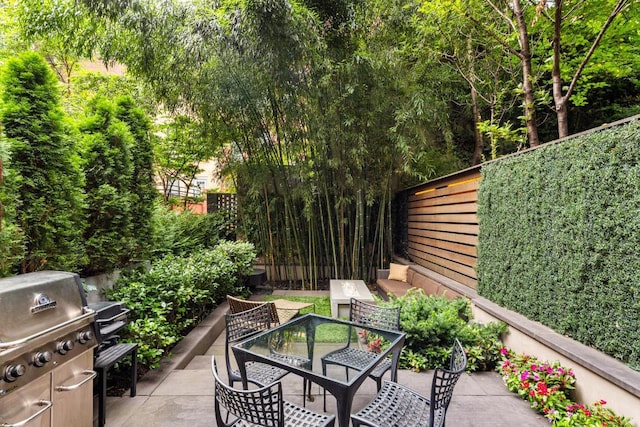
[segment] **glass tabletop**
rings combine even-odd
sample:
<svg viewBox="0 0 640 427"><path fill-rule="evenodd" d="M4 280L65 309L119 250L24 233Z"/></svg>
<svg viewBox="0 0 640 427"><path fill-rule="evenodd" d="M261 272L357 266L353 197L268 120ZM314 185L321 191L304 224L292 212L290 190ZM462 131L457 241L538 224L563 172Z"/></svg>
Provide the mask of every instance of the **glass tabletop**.
<svg viewBox="0 0 640 427"><path fill-rule="evenodd" d="M343 320L312 314L308 314L254 336L234 345L234 353L241 352L251 360L271 363L309 378L322 377L346 385L352 383L358 379L357 371L368 372L384 358L389 357L394 349L398 349L404 341L404 333L397 331L391 331L369 326L362 326ZM322 357L338 349L347 347L358 349L361 357L359 366L347 376L344 367L332 365L326 367L323 374Z"/></svg>

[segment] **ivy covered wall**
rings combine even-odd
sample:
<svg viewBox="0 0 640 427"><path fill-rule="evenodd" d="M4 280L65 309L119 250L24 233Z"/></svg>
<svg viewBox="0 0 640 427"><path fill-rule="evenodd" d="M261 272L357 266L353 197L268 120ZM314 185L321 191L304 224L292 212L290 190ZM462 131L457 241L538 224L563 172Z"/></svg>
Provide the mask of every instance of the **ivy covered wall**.
<svg viewBox="0 0 640 427"><path fill-rule="evenodd" d="M636 121L594 132L485 165L482 169L482 181L478 197L478 212L480 227L478 250L478 292L489 299L621 360L640 371L640 122Z"/></svg>

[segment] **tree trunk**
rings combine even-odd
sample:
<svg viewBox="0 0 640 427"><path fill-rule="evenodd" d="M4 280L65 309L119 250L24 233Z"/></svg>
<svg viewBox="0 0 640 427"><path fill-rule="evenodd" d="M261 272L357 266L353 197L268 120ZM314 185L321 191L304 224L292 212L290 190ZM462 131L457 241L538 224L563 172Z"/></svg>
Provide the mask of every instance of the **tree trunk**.
<svg viewBox="0 0 640 427"><path fill-rule="evenodd" d="M477 93L475 88L472 84L471 89L471 93L472 109L474 129L474 151L472 159L472 165L476 165L480 164L482 159L483 145L483 138L481 133L478 127L480 120L480 115L478 107L477 98Z"/></svg>
<svg viewBox="0 0 640 427"><path fill-rule="evenodd" d="M564 94L563 93L563 85L560 66L561 44L561 32L563 16L563 12L562 8L563 4L563 0L556 0L555 7L554 33L553 40L553 65L552 69L553 95L558 125L558 135L560 139L569 136L568 115L568 109L567 105L580 76L613 21L629 4L629 0L618 0L607 19L600 29L599 33L593 42L589 50L574 74Z"/></svg>
<svg viewBox="0 0 640 427"><path fill-rule="evenodd" d="M553 39L553 55L552 78L552 84L553 96L557 120L558 134L559 138L567 137L569 133L568 126L567 99L562 93L562 80L560 66L560 51L562 16L562 0L558 0L555 6L554 34Z"/></svg>
<svg viewBox="0 0 640 427"><path fill-rule="evenodd" d="M531 80L532 73L531 54L527 28L520 0L513 0L513 9L516 19L519 31L520 58L522 63L523 79L524 111L528 137L530 146L534 147L539 145L539 141L537 129L535 110L535 99L532 81Z"/></svg>

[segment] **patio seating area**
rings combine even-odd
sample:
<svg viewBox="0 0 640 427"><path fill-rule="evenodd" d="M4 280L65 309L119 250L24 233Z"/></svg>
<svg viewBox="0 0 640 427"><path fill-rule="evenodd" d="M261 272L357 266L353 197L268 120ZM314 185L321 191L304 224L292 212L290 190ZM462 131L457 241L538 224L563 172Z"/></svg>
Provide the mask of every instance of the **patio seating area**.
<svg viewBox="0 0 640 427"><path fill-rule="evenodd" d="M229 309L225 302L194 331L195 338L184 339L186 345L176 349L174 358L170 359L158 370L147 374L138 382L137 396L132 398L126 393L121 397L108 397L106 427L182 427L215 426L214 397L215 384L211 369L211 356L215 355L219 361L224 360L225 346L224 322L224 315ZM447 416L447 424L460 427L485 426L499 427L504 426L542 427L548 424L543 418L532 410L525 401L507 390L498 374L494 372L462 374L456 386ZM432 371L420 373L398 370L398 383L407 385L426 396L430 394ZM303 382L295 375L287 375L282 380L282 390L286 400L302 406ZM376 382L365 381L355 396L352 409L353 414L365 407L376 395ZM322 389L314 383L312 387L313 401L306 401L306 408L323 414ZM332 396L327 396L327 413L333 416L336 412L336 402ZM301 295L298 291L275 291L281 295ZM225 369L220 369L220 375L223 381L228 381ZM326 295L329 293L320 291L303 295Z"/></svg>

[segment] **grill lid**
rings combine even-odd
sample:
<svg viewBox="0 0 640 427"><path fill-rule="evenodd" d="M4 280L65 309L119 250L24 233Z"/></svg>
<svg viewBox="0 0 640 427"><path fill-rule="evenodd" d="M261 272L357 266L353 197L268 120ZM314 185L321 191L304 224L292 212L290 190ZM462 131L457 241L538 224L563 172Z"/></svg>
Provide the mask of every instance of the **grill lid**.
<svg viewBox="0 0 640 427"><path fill-rule="evenodd" d="M29 337L77 318L86 313L86 301L81 281L77 274L59 271L41 271L0 279L0 343L17 341Z"/></svg>

